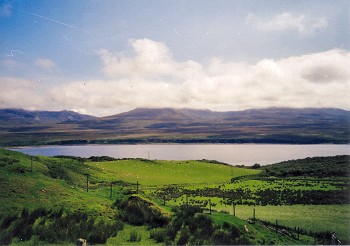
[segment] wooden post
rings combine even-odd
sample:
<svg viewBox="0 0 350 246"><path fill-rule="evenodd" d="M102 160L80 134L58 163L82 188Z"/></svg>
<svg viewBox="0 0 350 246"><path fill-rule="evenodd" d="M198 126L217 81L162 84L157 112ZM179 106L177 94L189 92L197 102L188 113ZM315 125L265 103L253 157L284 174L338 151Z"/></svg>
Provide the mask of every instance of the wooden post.
<svg viewBox="0 0 350 246"><path fill-rule="evenodd" d="M139 182L137 181L136 187L137 185L136 190L136 194L140 193L139 192Z"/></svg>
<svg viewBox="0 0 350 246"><path fill-rule="evenodd" d="M166 201L166 196L164 194L163 200L163 204L165 207Z"/></svg>
<svg viewBox="0 0 350 246"><path fill-rule="evenodd" d="M111 182L110 185L110 198L112 198L112 188L113 182Z"/></svg>
<svg viewBox="0 0 350 246"><path fill-rule="evenodd" d="M209 201L209 213L211 214L212 211L211 210L212 206L210 198Z"/></svg>
<svg viewBox="0 0 350 246"><path fill-rule="evenodd" d="M278 220L276 220L276 230L275 228L277 234L278 230Z"/></svg>
<svg viewBox="0 0 350 246"><path fill-rule="evenodd" d="M235 209L235 204L234 203L232 204L233 208L233 216L236 216Z"/></svg>
<svg viewBox="0 0 350 246"><path fill-rule="evenodd" d="M89 174L85 174L86 176L86 192L88 192L88 188L89 178Z"/></svg>
<svg viewBox="0 0 350 246"><path fill-rule="evenodd" d="M188 206L188 194L186 192L186 206Z"/></svg>
<svg viewBox="0 0 350 246"><path fill-rule="evenodd" d="M300 230L298 226L297 228L297 237L299 241Z"/></svg>
<svg viewBox="0 0 350 246"><path fill-rule="evenodd" d="M256 217L255 215L256 215L255 211L256 212L254 207L253 212L253 218L255 221Z"/></svg>

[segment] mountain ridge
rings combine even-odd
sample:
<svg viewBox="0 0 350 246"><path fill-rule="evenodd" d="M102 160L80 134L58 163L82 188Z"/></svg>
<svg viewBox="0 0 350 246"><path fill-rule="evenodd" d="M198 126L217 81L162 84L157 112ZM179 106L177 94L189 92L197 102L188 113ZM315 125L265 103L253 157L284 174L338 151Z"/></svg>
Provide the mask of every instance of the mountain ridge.
<svg viewBox="0 0 350 246"><path fill-rule="evenodd" d="M167 142L184 143L317 143L350 143L350 111L334 108L274 108L252 109L237 111L229 111L225 112L184 108L139 108L118 114L102 117L83 115L70 111L30 111L10 109L0 109L0 145L54 144L89 143L157 143Z"/></svg>
<svg viewBox="0 0 350 246"><path fill-rule="evenodd" d="M29 110L13 108L6 108L4 109L0 109L0 122L9 121L7 120L18 121L22 121L27 124L30 123L51 123L55 122L74 121L78 121L92 119L97 118L89 115L80 114L76 112L68 110L55 111L33 110L34 111Z"/></svg>

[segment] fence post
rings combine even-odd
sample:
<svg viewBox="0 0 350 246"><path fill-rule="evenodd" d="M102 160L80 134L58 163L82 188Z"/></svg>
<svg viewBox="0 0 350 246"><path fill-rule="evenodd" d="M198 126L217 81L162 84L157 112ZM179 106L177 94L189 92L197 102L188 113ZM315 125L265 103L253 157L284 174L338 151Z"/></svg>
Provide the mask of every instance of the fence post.
<svg viewBox="0 0 350 246"><path fill-rule="evenodd" d="M233 216L236 216L235 209L235 204L233 202L232 206L233 204Z"/></svg>
<svg viewBox="0 0 350 246"><path fill-rule="evenodd" d="M86 176L86 192L88 192L89 188L88 190L89 178L89 174L85 174Z"/></svg>
<svg viewBox="0 0 350 246"><path fill-rule="evenodd" d="M297 228L297 237L299 241L300 230L298 226Z"/></svg>
<svg viewBox="0 0 350 246"><path fill-rule="evenodd" d="M278 220L276 220L276 234L278 231Z"/></svg>
<svg viewBox="0 0 350 246"><path fill-rule="evenodd" d="M113 182L111 182L110 185L110 198L112 198L112 188Z"/></svg>
<svg viewBox="0 0 350 246"><path fill-rule="evenodd" d="M136 190L136 194L140 193L139 192L139 183L137 179Z"/></svg>
<svg viewBox="0 0 350 246"><path fill-rule="evenodd" d="M256 212L254 207L253 212L253 218L255 221L256 217Z"/></svg>

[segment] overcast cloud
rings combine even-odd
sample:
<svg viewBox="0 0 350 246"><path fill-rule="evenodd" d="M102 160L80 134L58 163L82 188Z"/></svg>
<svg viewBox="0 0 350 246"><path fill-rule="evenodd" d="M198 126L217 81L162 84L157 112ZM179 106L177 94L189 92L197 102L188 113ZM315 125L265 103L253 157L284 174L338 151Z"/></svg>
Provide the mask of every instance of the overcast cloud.
<svg viewBox="0 0 350 246"><path fill-rule="evenodd" d="M296 15L286 12L276 15L270 19L265 19L258 16L250 13L247 17L247 22L253 25L257 29L261 31L267 32L284 31L295 31L301 35L311 35L315 32L326 28L328 25L327 19L323 17L315 17L317 18L307 17L302 14Z"/></svg>
<svg viewBox="0 0 350 246"><path fill-rule="evenodd" d="M52 87L41 86L36 81L14 78L1 78L0 84L3 89L0 93L2 107L23 107L35 109L41 108L54 109L68 108L79 112L100 115L105 115L132 109L138 107L168 107L207 108L220 111L237 110L258 107L335 107L350 108L349 96L350 76L350 52L342 50L335 49L324 52L286 58L277 60L269 59L264 59L254 64L249 64L242 62L227 62L215 57L206 66L192 60L182 61L175 61L166 44L147 39L130 40L134 53L129 56L114 53L105 49L99 51L97 59L101 59L101 69L107 78L98 80L79 80L71 81Z"/></svg>

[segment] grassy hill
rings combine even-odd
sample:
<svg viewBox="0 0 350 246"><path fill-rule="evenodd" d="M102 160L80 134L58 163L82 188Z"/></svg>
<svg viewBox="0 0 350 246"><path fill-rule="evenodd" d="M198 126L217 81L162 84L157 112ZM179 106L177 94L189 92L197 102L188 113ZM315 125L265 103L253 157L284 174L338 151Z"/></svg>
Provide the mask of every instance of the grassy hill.
<svg viewBox="0 0 350 246"><path fill-rule="evenodd" d="M30 156L0 148L0 244L28 242L32 244L43 243L74 243L78 237L87 239L91 244L141 244L145 245L182 243L201 244L309 244L315 241L329 243L325 227L333 230L329 220L344 226L337 227L337 234L346 242L346 225L344 213L349 212L350 207L346 205L323 205L322 217L318 218L316 213L314 219L319 233L316 239L311 228L297 232L292 229L295 224L291 219L285 232L281 226L277 231L268 224L272 217L267 214L275 209L266 205L264 215L257 209L257 219L261 216L266 222L249 218L247 211L251 211L252 207L237 206L237 211L240 215L233 216L231 210L226 208L232 206L222 194L229 192L233 195L236 189L254 192L266 187L265 181L254 180L261 171L252 169L234 167L206 161L153 161L141 159L131 159L115 160L111 158L91 158ZM317 189L331 191L343 190L345 186L344 179L330 183L322 182ZM308 225L303 217L294 216L299 224ZM333 210L344 211L341 219ZM308 204L298 207L301 212L308 208ZM281 186L281 183L271 183L272 187ZM283 206L274 215L282 214ZM205 205L197 201L207 201Z"/></svg>
<svg viewBox="0 0 350 246"><path fill-rule="evenodd" d="M257 174L261 172L260 170L256 170L234 167L227 165L217 164L204 161L167 161L139 159L127 160L120 160L104 162L88 163L89 166L101 169L103 173L99 178L110 181L117 180L122 180L126 182L133 183L139 182L142 186L161 186L175 184L179 185L207 183L218 183L229 182L231 178L249 175Z"/></svg>
<svg viewBox="0 0 350 246"><path fill-rule="evenodd" d="M291 160L262 167L266 175L281 177L300 177L300 176L325 178L330 177L350 177L350 155L340 155L342 156L330 157L317 157L295 160Z"/></svg>

